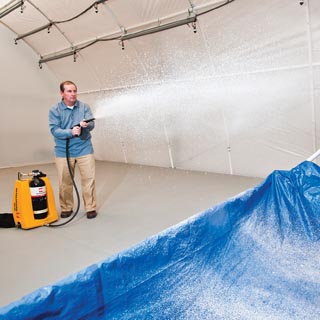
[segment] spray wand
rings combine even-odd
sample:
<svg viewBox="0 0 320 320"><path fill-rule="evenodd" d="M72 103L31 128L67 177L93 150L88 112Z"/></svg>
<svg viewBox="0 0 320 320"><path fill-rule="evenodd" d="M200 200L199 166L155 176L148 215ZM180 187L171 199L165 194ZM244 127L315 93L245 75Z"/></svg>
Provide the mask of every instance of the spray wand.
<svg viewBox="0 0 320 320"><path fill-rule="evenodd" d="M96 118L92 118L88 119L82 121L88 123L94 121L95 119ZM71 128L71 129L75 127L80 126L80 123L79 123L75 125Z"/></svg>

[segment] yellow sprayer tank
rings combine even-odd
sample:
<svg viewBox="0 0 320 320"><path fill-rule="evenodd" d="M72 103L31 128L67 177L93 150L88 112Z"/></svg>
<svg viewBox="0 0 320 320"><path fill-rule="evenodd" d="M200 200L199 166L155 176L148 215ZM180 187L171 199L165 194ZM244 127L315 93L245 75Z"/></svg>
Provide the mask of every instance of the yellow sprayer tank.
<svg viewBox="0 0 320 320"><path fill-rule="evenodd" d="M15 183L12 202L12 210L15 223L17 227L21 227L23 229L29 229L46 225L58 220L58 214L56 208L53 191L49 180L45 174L38 170L33 170L32 173L24 174L18 172L18 178Z"/></svg>

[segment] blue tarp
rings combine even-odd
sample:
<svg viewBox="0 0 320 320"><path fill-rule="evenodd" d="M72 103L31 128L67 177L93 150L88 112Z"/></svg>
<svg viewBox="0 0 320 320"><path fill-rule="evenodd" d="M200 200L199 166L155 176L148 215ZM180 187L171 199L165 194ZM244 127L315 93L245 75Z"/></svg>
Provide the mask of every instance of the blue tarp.
<svg viewBox="0 0 320 320"><path fill-rule="evenodd" d="M320 168L314 163L306 161L289 171L275 171L261 184L229 200L143 241L139 244L50 286L41 288L0 310L0 319L64 319L181 319L185 320L226 319L298 319L320 319L320 247L319 243L320 229L319 221L320 211Z"/></svg>

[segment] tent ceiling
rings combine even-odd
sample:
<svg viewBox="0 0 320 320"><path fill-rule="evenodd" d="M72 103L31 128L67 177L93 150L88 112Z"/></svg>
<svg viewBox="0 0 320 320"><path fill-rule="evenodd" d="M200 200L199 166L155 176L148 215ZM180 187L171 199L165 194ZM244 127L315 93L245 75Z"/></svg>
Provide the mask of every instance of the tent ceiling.
<svg viewBox="0 0 320 320"><path fill-rule="evenodd" d="M288 169L310 156L319 147L320 29L320 1L308 0L301 6L298 0L243 0L225 1L199 0L109 0L97 2L98 13L94 7L70 22L54 24L49 31L46 29L19 40L15 50L19 50L19 41L24 41L39 55L39 60L59 56L67 52L69 56L47 62L42 65L50 69L59 81L71 79L77 82L81 99L90 103L99 118L95 134L96 155L99 159L223 173L263 177L275 169ZM26 0L22 14L20 8L3 17L0 21L14 32L17 38L49 23L71 19L95 3L90 0ZM196 25L189 24L124 41L122 50L121 36L187 19L198 14ZM0 13L20 1L0 1ZM99 41L85 48L95 40L105 40L116 38L111 41ZM202 14L204 12L221 5L218 9Z"/></svg>

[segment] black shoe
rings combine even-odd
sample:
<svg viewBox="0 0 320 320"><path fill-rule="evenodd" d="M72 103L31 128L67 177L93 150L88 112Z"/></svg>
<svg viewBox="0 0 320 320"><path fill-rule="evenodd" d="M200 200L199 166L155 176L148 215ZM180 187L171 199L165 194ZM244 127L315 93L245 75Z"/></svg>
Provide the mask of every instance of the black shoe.
<svg viewBox="0 0 320 320"><path fill-rule="evenodd" d="M90 211L86 213L88 219L92 219L96 217L97 216L97 212L94 210L92 211Z"/></svg>
<svg viewBox="0 0 320 320"><path fill-rule="evenodd" d="M70 211L62 211L61 214L61 218L67 218L71 216L73 212L72 210Z"/></svg>

